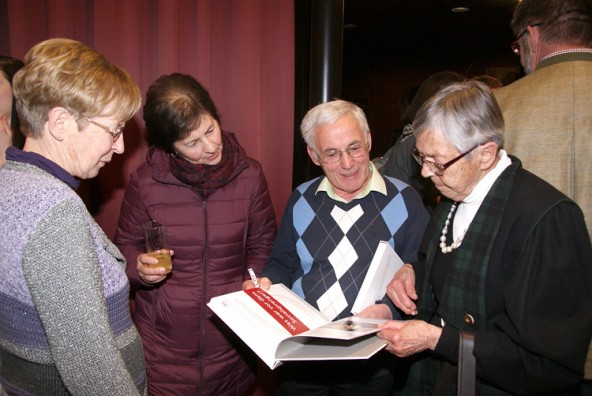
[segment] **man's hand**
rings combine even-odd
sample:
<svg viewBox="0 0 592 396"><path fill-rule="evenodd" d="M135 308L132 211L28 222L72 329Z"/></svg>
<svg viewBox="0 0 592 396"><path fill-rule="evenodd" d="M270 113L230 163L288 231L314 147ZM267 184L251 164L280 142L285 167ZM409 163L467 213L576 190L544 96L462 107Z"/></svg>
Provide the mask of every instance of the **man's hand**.
<svg viewBox="0 0 592 396"><path fill-rule="evenodd" d="M392 319L392 313L389 307L385 304L375 304L366 308L357 314L356 316L368 318L372 318L385 319L389 320Z"/></svg>
<svg viewBox="0 0 592 396"><path fill-rule="evenodd" d="M272 284L271 280L270 279L266 277L261 277L263 278L257 278L259 285L259 287L265 290L269 290L269 289ZM244 281L243 284L242 288L243 290L250 289L256 287L250 278L249 280Z"/></svg>

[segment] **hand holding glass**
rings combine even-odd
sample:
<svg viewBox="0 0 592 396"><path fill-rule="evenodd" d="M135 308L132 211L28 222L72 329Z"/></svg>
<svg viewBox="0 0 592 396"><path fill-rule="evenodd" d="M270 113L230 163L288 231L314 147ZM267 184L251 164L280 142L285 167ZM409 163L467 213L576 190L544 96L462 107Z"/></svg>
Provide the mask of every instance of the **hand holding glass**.
<svg viewBox="0 0 592 396"><path fill-rule="evenodd" d="M148 255L157 259L159 263L148 265L153 268L160 267L164 268L169 273L172 269L172 263L167 238L167 229L165 224L162 224L155 220L154 219L144 225L145 242Z"/></svg>

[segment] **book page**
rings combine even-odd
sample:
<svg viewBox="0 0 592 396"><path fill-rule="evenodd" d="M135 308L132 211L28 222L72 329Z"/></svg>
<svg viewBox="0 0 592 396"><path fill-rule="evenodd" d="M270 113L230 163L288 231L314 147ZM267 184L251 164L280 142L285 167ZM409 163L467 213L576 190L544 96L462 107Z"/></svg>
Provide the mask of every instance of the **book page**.
<svg viewBox="0 0 592 396"><path fill-rule="evenodd" d="M387 241L381 241L379 244L356 299L352 308L352 314L357 314L369 306L373 305L377 300L381 300L386 295L386 288L396 273L404 264L400 258Z"/></svg>
<svg viewBox="0 0 592 396"><path fill-rule="evenodd" d="M374 334L364 336L350 340L346 340L324 339L313 337L298 336L289 338L283 341L278 348L276 359L282 361L324 360L349 360L368 359L386 346L389 342L379 338Z"/></svg>
<svg viewBox="0 0 592 396"><path fill-rule="evenodd" d="M366 335L375 333L379 331L378 324L385 322L387 320L383 319L365 318L354 316L342 319L329 323L315 329L311 329L293 337L309 337L324 338L344 340L352 340Z"/></svg>
<svg viewBox="0 0 592 396"><path fill-rule="evenodd" d="M355 317L346 318L335 322L328 322L320 312L282 284L274 284L268 291L258 288L235 292L212 298L208 305L271 369L277 368L283 360L314 360L323 359L327 360L362 359L370 357L386 345L386 341L379 339L374 333L379 331L377 324L386 320Z"/></svg>
<svg viewBox="0 0 592 396"><path fill-rule="evenodd" d="M276 349L281 341L299 333L325 325L327 321L321 313L285 286L281 284L273 284L269 291L257 288L235 292L212 298L208 305L269 367L273 368L277 367L278 363L275 358Z"/></svg>

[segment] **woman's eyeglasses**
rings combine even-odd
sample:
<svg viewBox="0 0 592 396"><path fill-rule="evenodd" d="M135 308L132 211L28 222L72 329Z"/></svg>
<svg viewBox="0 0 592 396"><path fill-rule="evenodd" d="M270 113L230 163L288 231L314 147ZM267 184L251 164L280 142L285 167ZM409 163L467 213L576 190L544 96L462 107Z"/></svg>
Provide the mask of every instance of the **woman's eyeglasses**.
<svg viewBox="0 0 592 396"><path fill-rule="evenodd" d="M122 133L125 126L125 125L117 127L116 129L112 129L102 124L92 120L90 118L84 117L85 120L101 128L111 135L113 139L113 142L117 141L117 140L120 136Z"/></svg>
<svg viewBox="0 0 592 396"><path fill-rule="evenodd" d="M426 160L424 155L422 154L415 148L412 151L412 155L417 162L423 167L424 164L427 164L430 169L434 174L438 176L442 176L445 170L479 146L478 144L467 151L463 153L449 161L443 164L438 163L433 161Z"/></svg>

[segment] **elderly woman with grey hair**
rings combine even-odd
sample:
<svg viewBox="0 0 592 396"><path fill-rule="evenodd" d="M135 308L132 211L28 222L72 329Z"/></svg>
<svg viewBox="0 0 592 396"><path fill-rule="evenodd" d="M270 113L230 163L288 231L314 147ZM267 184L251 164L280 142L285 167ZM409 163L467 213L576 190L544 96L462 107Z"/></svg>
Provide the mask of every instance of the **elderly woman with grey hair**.
<svg viewBox="0 0 592 396"><path fill-rule="evenodd" d="M398 308L415 319L404 321L390 321L382 326L379 336L390 341L387 350L400 357L416 355L405 390L414 395L432 394L433 389L444 385L441 373L457 367L460 331L474 335L473 355L476 360L476 395L520 394L562 391L581 380L585 356L592 332L592 268L590 264L592 250L581 210L575 203L544 181L522 168L520 161L503 150L503 117L490 89L481 82L454 83L435 95L420 109L413 125L417 140L414 155L422 167L422 175L431 179L444 198L436 209L426 231L418 261L404 266L395 276L388 289L388 294Z"/></svg>

